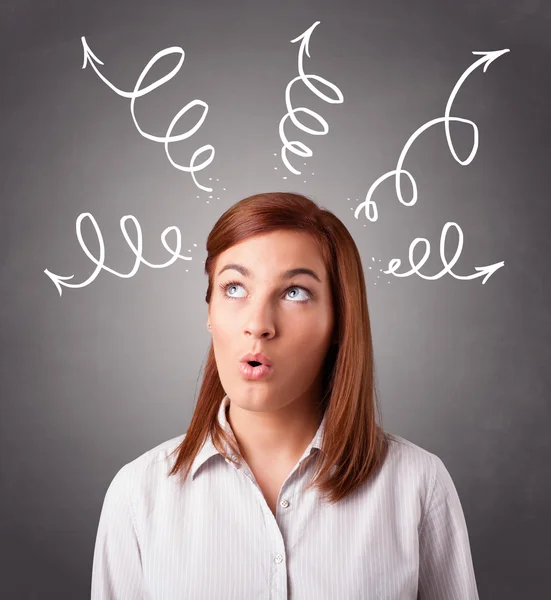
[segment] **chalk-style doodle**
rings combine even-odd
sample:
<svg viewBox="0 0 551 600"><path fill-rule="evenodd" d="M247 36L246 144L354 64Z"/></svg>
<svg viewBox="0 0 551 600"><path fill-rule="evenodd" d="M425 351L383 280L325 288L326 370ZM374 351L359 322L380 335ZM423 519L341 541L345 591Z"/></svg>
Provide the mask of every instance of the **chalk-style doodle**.
<svg viewBox="0 0 551 600"><path fill-rule="evenodd" d="M88 258L95 264L96 268L86 280L80 283L66 283L75 275L65 276L57 275L46 269L45 273L53 281L61 297L62 293L62 287L75 288L82 288L93 282L102 269L120 278L131 278L137 271L141 262L149 267L161 269L169 266L174 263L177 259L192 260L190 256L181 256L179 253L181 249L181 233L177 226L169 226L161 233L161 240L164 247L173 257L163 264L154 264L149 262L142 257L142 250L143 244L141 227L137 219L131 215L126 215L120 219L120 227L126 241L136 258L132 270L128 273L120 273L104 265L105 257L105 247L100 228L91 213L81 213L76 221L76 234L81 247ZM94 228L99 243L99 258L95 257L88 248L82 237L81 224L84 218L89 218ZM137 247L127 233L125 222L130 219L134 224L137 234ZM171 248L168 244L166 238L172 230L176 235L176 248Z"/></svg>
<svg viewBox="0 0 551 600"><path fill-rule="evenodd" d="M382 272L386 274L392 274L398 277L406 277L415 274L426 280L436 280L448 273L458 280L469 280L483 277L482 284L485 284L488 278L504 265L504 261L482 267L475 267L476 273L467 276L463 276L453 273L451 269L455 265L461 254L463 246L463 232L457 223L449 222L443 228L440 241L440 255L444 268L438 273L432 276L428 276L420 273L419 269L424 265L430 254L430 242L425 238L416 238L411 244L409 248L409 261L412 269L404 273L395 273L401 264L400 259L395 258L390 261L388 270ZM458 246L452 259L448 264L445 254L445 244L448 231L450 227L455 227L458 232ZM413 259L413 255L416 245L422 242L425 244L425 253L419 262L415 264Z"/></svg>
<svg viewBox="0 0 551 600"><path fill-rule="evenodd" d="M313 31L321 21L316 21L312 26L299 36L291 41L291 44L301 40L298 56L298 69L299 75L289 82L285 91L285 103L288 112L284 115L279 124L279 134L283 145L281 149L281 158L286 167L294 174L301 174L301 172L292 166L287 157L288 150L301 157L311 157L313 153L310 148L300 141L289 141L285 135L284 128L286 120L290 118L294 125L301 130L312 135L325 135L328 131L328 122L317 113L305 107L292 108L290 95L293 84L298 81L302 81L316 96L331 104L339 104L343 102L344 97L340 89L334 84L315 74L305 74L303 64L305 51L310 59L309 46L310 38ZM315 119L322 127L321 131L308 127L299 121L295 114L300 112L306 113ZM310 80L316 80L324 84L334 91L336 95L336 99L329 96L320 91Z"/></svg>
<svg viewBox="0 0 551 600"><path fill-rule="evenodd" d="M403 168L403 164L410 148L417 138L425 131L436 124L444 123L447 143L453 158L463 166L469 164L474 158L478 149L479 134L477 125L471 120L450 116L452 104L462 84L473 71L482 65L484 73L492 62L509 51L509 48L496 51L484 52L473 51L475 55L482 56L465 70L455 85L448 99L443 117L436 118L426 123L415 131L405 144L399 157L396 169L385 173L372 184L367 193L365 200L357 206L353 216L357 219L362 209L365 209L367 218L372 222L378 219L377 203L371 199L375 191L384 180L394 176L396 193L399 200L404 206L413 206L417 201L417 186L414 178L411 173ZM482 285L486 282L489 277L504 265L504 261L482 267L475 267L478 273L467 276L459 276L450 271L461 254L463 243L463 233L458 224L453 222L448 222L443 229L441 236L440 253L444 268L441 272L433 276L425 276L418 271L423 265L430 254L430 243L424 238L416 238L411 244L409 250L409 258L412 269L405 273L399 274L395 272L401 263L400 259L391 259L388 270L383 272L400 277L405 277L414 274L428 280L435 280L447 273L458 279L468 280L483 276ZM460 122L470 125L473 131L473 144L470 154L465 160L461 160L455 151L450 132L450 121ZM458 248L451 263L447 263L444 253L445 241L448 229L453 226L457 228L459 235ZM412 188L412 198L407 202L402 195L401 177L404 173L409 178ZM421 262L415 265L413 261L413 251L419 242L424 242L426 246L426 251Z"/></svg>
<svg viewBox="0 0 551 600"><path fill-rule="evenodd" d="M144 68L131 92L118 89L98 70L97 64L104 65L92 51L83 36L81 39L84 51L83 69L89 63L100 79L121 97L130 98L130 110L135 125L141 135L147 139L164 144L166 154L173 166L182 171L190 172L195 183L201 189L212 193L212 189L197 183L194 173L205 168L212 162L215 151L211 145L202 146L194 153L189 167L177 164L173 161L169 151L169 144L186 139L195 133L203 122L208 111L208 105L200 100L194 100L181 109L171 121L165 136L155 136L142 130L137 121L134 109L135 101L173 78L182 65L185 54L181 47L170 47L157 53ZM467 165L473 160L478 148L478 129L474 121L450 116L452 104L463 82L478 66L483 66L484 73L491 62L510 50L506 49L492 52L472 52L483 56L463 73L452 90L445 108L444 116L430 121L421 127L409 138L401 152L396 168L377 179L370 188L365 200L355 209L355 219L364 207L369 220L376 221L378 217L376 204L372 199L373 194L381 182L394 175L397 197L404 206L413 206L417 200L417 187L414 178L403 166L407 153L414 142L425 130L439 123L444 123L448 146L454 159L462 165ZM102 269L120 278L130 278L136 273L141 263L153 268L165 268L175 263L177 259L192 260L191 256L181 256L181 231L175 226L167 227L161 234L162 243L171 257L166 263L152 264L142 257L143 242L140 224L134 216L128 214L120 219L120 227L127 243L135 256L134 267L127 273L121 273L105 266L105 248L100 228L91 213L81 213L76 221L76 234L81 247L86 255L96 266L92 274L82 283L68 283L75 275L62 276L45 269L45 273L53 282L61 297L63 288L82 288L94 281ZM317 75L305 74L303 66L304 52L309 56L309 41L313 30L321 21L317 21L307 30L291 42L301 41L298 57L299 76L290 81L286 88L285 98L288 112L280 121L279 131L282 142L281 157L288 169L295 174L301 173L290 164L287 158L287 149L302 157L312 157L312 151L304 144L298 141L289 142L284 133L284 126L288 117L301 130L314 135L326 135L329 125L320 115L305 107L292 108L290 94L293 83L300 80L319 97L330 103L342 103L344 98L338 87ZM435 280L448 273L457 279L466 280L481 278L483 285L492 274L504 265L504 261L481 267L475 267L476 273L465 276L455 274L452 270L462 252L463 244L463 232L457 223L449 222L443 227L440 243L440 257L444 266L440 272L430 277L419 272L430 255L430 242L424 238L416 238L411 244L409 250L410 272L396 273L401 264L400 259L391 259L388 270L381 272L399 277L405 277L415 274L427 280ZM451 121L469 124L473 130L473 147L468 157L462 161L458 156L453 145L449 125ZM140 88L148 73L158 60L170 54L180 54L180 61L170 72L144 88ZM174 128L182 116L192 107L198 105L205 107L202 116L193 128L180 135L171 135ZM99 246L99 257L93 256L82 237L81 224L85 218L90 219L95 231ZM459 235L457 248L452 260L448 262L445 253L445 245L448 229L455 227ZM305 126L294 116L299 112L309 114L323 126L321 132ZM408 177L412 186L412 197L408 202L402 197L401 178L404 174ZM335 91L336 99L329 97L313 85L310 80L319 81ZM126 220L132 220L138 236L136 245L130 238L126 229ZM425 254L416 264L413 257L416 246L421 243L425 243ZM167 236L172 230L176 235L176 248L171 248L167 241ZM201 164L195 165L196 157L209 150L210 156Z"/></svg>
<svg viewBox="0 0 551 600"><path fill-rule="evenodd" d="M198 183L194 173L207 167L212 161L216 152L212 145L205 145L197 149L192 156L190 166L185 166L177 163L172 159L169 149L169 144L181 141L191 136L197 131L204 121L208 112L208 106L204 101L197 99L190 102L177 113L172 120L164 136L156 136L148 133L141 129L136 118L134 108L136 99L147 94L168 81L174 77L180 69L184 61L185 53L181 47L169 47L159 52L151 59L143 70L131 92L123 91L112 84L100 71L97 66L104 64L91 50L83 35L81 39L84 52L83 69L89 64L104 83L120 96L130 99L130 110L135 125L140 134L147 139L155 142L164 144L166 154L171 164L180 171L190 172L196 186L205 191L211 192L212 188L206 187ZM177 65L168 73L144 88L140 87L151 68L162 58L172 54L179 54L180 58ZM194 106L202 106L204 109L200 119L193 128L179 135L171 135L174 128L181 118ZM196 158L207 151L211 151L209 157L199 164L195 165Z"/></svg>
<svg viewBox="0 0 551 600"><path fill-rule="evenodd" d="M443 117L436 118L424 124L413 133L405 144L399 157L396 169L388 172L377 179L368 190L365 201L358 205L353 216L357 219L361 210L365 208L367 218L371 221L376 221L379 217L376 203L371 199L375 191L384 180L394 176L396 193L400 202L405 206L413 206L417 201L417 186L414 178L409 171L402 168L403 163L410 148L417 138L426 130L439 123L444 123L447 143L453 158L462 165L468 165L474 158L477 152L479 135L477 126L472 120L455 117L450 117L451 106L462 84L470 74L480 66L484 65L484 73L492 62L509 51L509 48L497 51L481 52L474 51L473 54L483 56L473 63L461 76L454 87L448 99ZM471 126L473 130L473 147L468 157L463 161L457 156L452 142L449 125L451 121L461 122ZM412 188L412 198L408 202L403 198L401 187L401 177L404 173L409 178Z"/></svg>

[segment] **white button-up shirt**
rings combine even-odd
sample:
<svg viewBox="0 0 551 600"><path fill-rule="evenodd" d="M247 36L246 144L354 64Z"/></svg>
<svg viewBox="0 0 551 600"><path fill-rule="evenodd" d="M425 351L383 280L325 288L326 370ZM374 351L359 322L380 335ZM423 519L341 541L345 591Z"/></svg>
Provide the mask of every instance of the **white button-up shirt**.
<svg viewBox="0 0 551 600"><path fill-rule="evenodd" d="M465 519L456 489L444 463L435 455L398 436L392 436L388 455L378 474L338 504L321 503L315 487L304 492L315 454L321 446L325 416L316 434L280 490L275 516L271 511L248 465L241 459L237 466L220 455L208 438L197 455L184 485L175 477L166 478L175 457L169 455L183 439L184 434L163 443L121 467L107 489L99 521L92 570L91 600L479 600ZM218 416L221 426L235 439L224 412L230 401L227 394L221 403ZM303 460L309 463L300 476L298 466Z"/></svg>

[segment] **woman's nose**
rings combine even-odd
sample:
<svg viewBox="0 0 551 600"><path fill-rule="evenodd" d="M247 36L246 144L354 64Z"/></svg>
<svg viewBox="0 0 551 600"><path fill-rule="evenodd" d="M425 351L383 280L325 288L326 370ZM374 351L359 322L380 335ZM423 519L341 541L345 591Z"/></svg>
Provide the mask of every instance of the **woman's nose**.
<svg viewBox="0 0 551 600"><path fill-rule="evenodd" d="M253 313L251 312L246 320L244 327L245 333L257 338L271 338L275 333L275 325L273 317L271 314L269 309L265 308L261 308Z"/></svg>
<svg viewBox="0 0 551 600"><path fill-rule="evenodd" d="M245 327L245 334L250 335L256 338L270 338L274 336L275 330L273 326L265 325L254 325L250 323Z"/></svg>

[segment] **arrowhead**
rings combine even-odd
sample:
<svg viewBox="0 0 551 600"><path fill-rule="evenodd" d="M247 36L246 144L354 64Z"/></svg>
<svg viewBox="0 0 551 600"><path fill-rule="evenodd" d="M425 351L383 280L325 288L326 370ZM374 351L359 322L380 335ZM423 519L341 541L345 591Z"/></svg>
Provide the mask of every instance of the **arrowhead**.
<svg viewBox="0 0 551 600"><path fill-rule="evenodd" d="M104 64L91 50L86 41L85 36L81 36L81 41L83 46L84 54L82 69L84 69L88 63L94 61L99 64L103 65Z"/></svg>
<svg viewBox="0 0 551 600"><path fill-rule="evenodd" d="M476 55L481 55L485 57L483 61L485 63L484 65L483 72L485 72L490 64L495 60L506 53L510 51L509 49L504 49L496 51L473 51L472 53Z"/></svg>
<svg viewBox="0 0 551 600"><path fill-rule="evenodd" d="M305 49L307 55L310 59L309 48L309 43L310 37L313 31L318 24L320 24L320 21L316 21L316 22L300 35L291 41L292 44L300 40L304 39Z"/></svg>
<svg viewBox="0 0 551 600"><path fill-rule="evenodd" d="M498 269L504 266L504 261L502 261L497 263L483 267L475 267L475 270L481 273L486 273L481 283L484 284L490 276L494 274Z"/></svg>
<svg viewBox="0 0 551 600"><path fill-rule="evenodd" d="M58 290L60 297L62 294L62 290L60 281L72 279L75 275L67 276L63 276L55 275L57 274L51 272L47 269L44 271L49 278L50 278Z"/></svg>

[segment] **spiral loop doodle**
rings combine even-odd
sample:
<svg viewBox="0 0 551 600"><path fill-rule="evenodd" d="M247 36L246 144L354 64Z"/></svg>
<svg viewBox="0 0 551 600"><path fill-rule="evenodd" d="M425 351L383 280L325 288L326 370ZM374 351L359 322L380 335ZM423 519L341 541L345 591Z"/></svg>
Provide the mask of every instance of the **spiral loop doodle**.
<svg viewBox="0 0 551 600"><path fill-rule="evenodd" d="M301 35L290 41L294 43L302 39L298 56L298 67L299 75L289 82L285 91L285 101L287 112L279 123L279 134L282 142L281 157L284 164L294 175L302 173L292 166L287 157L287 151L289 150L296 155L303 157L312 157L312 150L300 141L289 141L284 131L285 122L288 118L300 130L312 135L326 135L329 128L327 121L317 113L307 107L299 107L293 108L290 95L293 84L298 81L302 81L316 96L331 104L338 104L343 102L344 98L340 89L334 84L316 74L305 74L303 65L304 51L310 58L309 49L309 42L311 34L320 21L317 21ZM313 129L305 125L296 117L296 113L304 113L309 115L321 125L321 130ZM330 97L313 84L312 80L321 82L335 92L336 98Z"/></svg>
<svg viewBox="0 0 551 600"><path fill-rule="evenodd" d="M105 265L105 247L103 237L100 229L92 214L87 212L79 215L76 221L76 235L84 254L96 265L95 269L85 281L78 283L66 283L75 276L62 276L45 269L46 275L52 280L61 297L62 293L62 287L75 288L82 288L93 282L101 271L104 270L120 278L130 278L134 276L142 263L151 268L159 269L168 267L179 259L186 260L193 260L188 256L180 255L182 243L180 229L175 226L169 226L161 233L161 241L164 248L172 256L167 262L159 264L152 263L143 258L142 252L143 248L143 240L141 227L138 220L132 215L126 215L120 219L120 227L127 244L135 256L134 267L127 273L121 273ZM85 218L89 219L94 229L99 247L99 257L93 256L82 236L82 222ZM133 242L126 229L126 223L129 219L136 229L137 243ZM173 249L166 240L170 232L174 232L176 237L176 244Z"/></svg>
<svg viewBox="0 0 551 600"><path fill-rule="evenodd" d="M478 150L479 134L477 125L471 120L450 116L451 108L455 98L461 86L468 76L479 67L483 66L484 73L493 61L509 51L507 48L499 51L485 52L474 51L473 54L483 56L468 67L458 80L449 97L446 106L444 116L433 119L420 127L410 136L402 150L395 169L380 176L370 187L363 202L357 206L354 215L357 220L361 210L365 209L367 218L372 222L377 221L378 217L377 205L372 198L374 193L381 183L391 177L395 177L395 184L396 194L400 202L405 206L413 206L417 201L417 184L411 173L402 168L408 151L419 136L429 128L439 123L444 123L447 144L454 159L463 166L468 165L474 158ZM460 122L471 126L473 133L473 143L471 151L468 157L462 161L458 156L453 145L450 130L450 121ZM410 181L412 189L412 198L407 202L402 195L401 180L402 175L406 175Z"/></svg>
<svg viewBox="0 0 551 600"><path fill-rule="evenodd" d="M185 56L184 50L180 47L171 47L158 52L147 64L138 78L132 92L128 92L121 90L112 84L98 69L96 63L102 65L104 64L92 51L88 45L83 35L81 39L84 51L83 70L89 63L100 79L120 96L130 99L130 110L135 126L140 134L147 139L159 143L163 143L168 160L176 169L190 173L196 186L205 191L209 192L213 189L199 184L194 173L203 169L211 163L215 154L213 145L205 145L199 148L194 152L189 166L182 165L174 161L169 150L169 144L181 141L190 137L198 130L204 121L208 112L208 106L204 101L197 99L190 102L179 111L172 120L164 136L158 136L147 133L139 126L135 113L135 102L137 98L144 96L173 78L182 66ZM178 64L168 73L144 88L140 87L148 73L161 58L173 54L181 55ZM194 127L179 135L171 135L173 130L182 117L194 106L200 106L204 108L201 117ZM210 154L200 165L194 165L197 157L210 150Z"/></svg>

